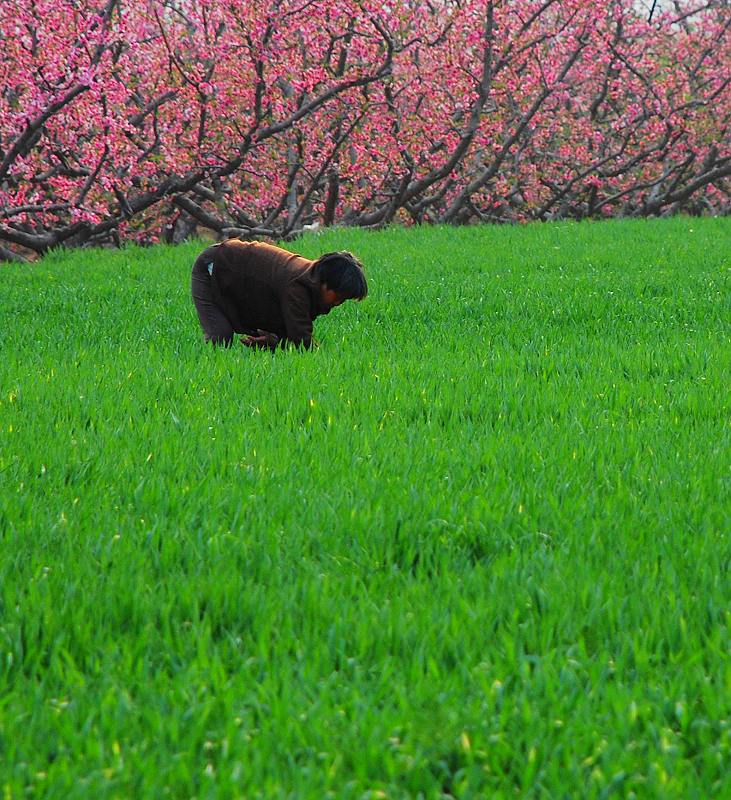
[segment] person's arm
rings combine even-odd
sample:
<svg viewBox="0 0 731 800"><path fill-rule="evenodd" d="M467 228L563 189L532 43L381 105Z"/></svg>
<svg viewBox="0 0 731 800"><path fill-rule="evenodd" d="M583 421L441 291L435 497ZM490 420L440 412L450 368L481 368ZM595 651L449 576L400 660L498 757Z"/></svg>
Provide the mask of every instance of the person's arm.
<svg viewBox="0 0 731 800"><path fill-rule="evenodd" d="M241 338L241 344L254 349L267 349L274 350L279 346L292 345L309 349L313 346L313 327L311 313L311 300L308 291L303 287L295 284L287 287L282 296L282 312L287 332L285 337L280 338L276 334L259 329L254 333Z"/></svg>
<svg viewBox="0 0 731 800"><path fill-rule="evenodd" d="M282 295L282 311L287 332L285 338L281 340L279 344L290 344L307 349L312 347L313 322L311 312L311 298L307 289L303 286L296 284L289 284Z"/></svg>

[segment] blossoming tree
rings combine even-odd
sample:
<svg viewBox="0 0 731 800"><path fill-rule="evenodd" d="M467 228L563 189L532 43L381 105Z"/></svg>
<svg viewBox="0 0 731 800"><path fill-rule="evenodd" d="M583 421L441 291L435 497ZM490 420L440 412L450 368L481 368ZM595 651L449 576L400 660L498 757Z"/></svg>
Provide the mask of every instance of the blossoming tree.
<svg viewBox="0 0 731 800"><path fill-rule="evenodd" d="M290 236L310 224L384 225L394 220L459 223L596 216L728 211L731 169L731 14L725 0L674 0L650 15L633 0L428 0L105 0L4 0L0 7L0 258L22 258L55 246L145 241L176 235L182 222L211 228L219 235Z"/></svg>

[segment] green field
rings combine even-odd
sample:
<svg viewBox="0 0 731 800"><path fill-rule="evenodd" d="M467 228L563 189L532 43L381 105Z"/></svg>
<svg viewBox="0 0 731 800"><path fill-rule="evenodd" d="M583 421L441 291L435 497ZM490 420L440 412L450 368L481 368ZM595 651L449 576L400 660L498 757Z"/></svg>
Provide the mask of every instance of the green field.
<svg viewBox="0 0 731 800"><path fill-rule="evenodd" d="M312 353L209 349L203 344L189 293L189 267L202 245L56 253L33 265L0 265L0 798L508 798L731 797L731 219L668 220L453 229L335 230L288 245L310 258L330 249L351 248L366 263L370 294L315 323L321 347Z"/></svg>

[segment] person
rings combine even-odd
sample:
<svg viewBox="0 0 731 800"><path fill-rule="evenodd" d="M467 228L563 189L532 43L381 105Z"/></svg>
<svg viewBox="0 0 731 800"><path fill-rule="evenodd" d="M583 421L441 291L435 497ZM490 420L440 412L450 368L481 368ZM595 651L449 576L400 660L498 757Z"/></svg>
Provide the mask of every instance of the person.
<svg viewBox="0 0 731 800"><path fill-rule="evenodd" d="M289 344L309 349L313 342L313 320L349 299L363 300L368 290L363 265L348 251L325 253L314 261L264 242L230 239L205 249L197 258L193 266L191 280L191 294L206 341L214 345L231 346L235 334L244 334L240 341L247 347L275 349Z"/></svg>

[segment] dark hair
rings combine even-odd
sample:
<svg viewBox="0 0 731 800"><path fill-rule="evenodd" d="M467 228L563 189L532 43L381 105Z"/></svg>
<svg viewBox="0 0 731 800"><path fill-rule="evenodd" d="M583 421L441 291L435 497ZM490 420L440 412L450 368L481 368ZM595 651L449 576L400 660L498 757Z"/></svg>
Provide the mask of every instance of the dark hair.
<svg viewBox="0 0 731 800"><path fill-rule="evenodd" d="M351 253L346 251L342 251L323 254L315 263L315 270L320 281L343 298L361 300L366 297L368 289L363 266L359 260Z"/></svg>

